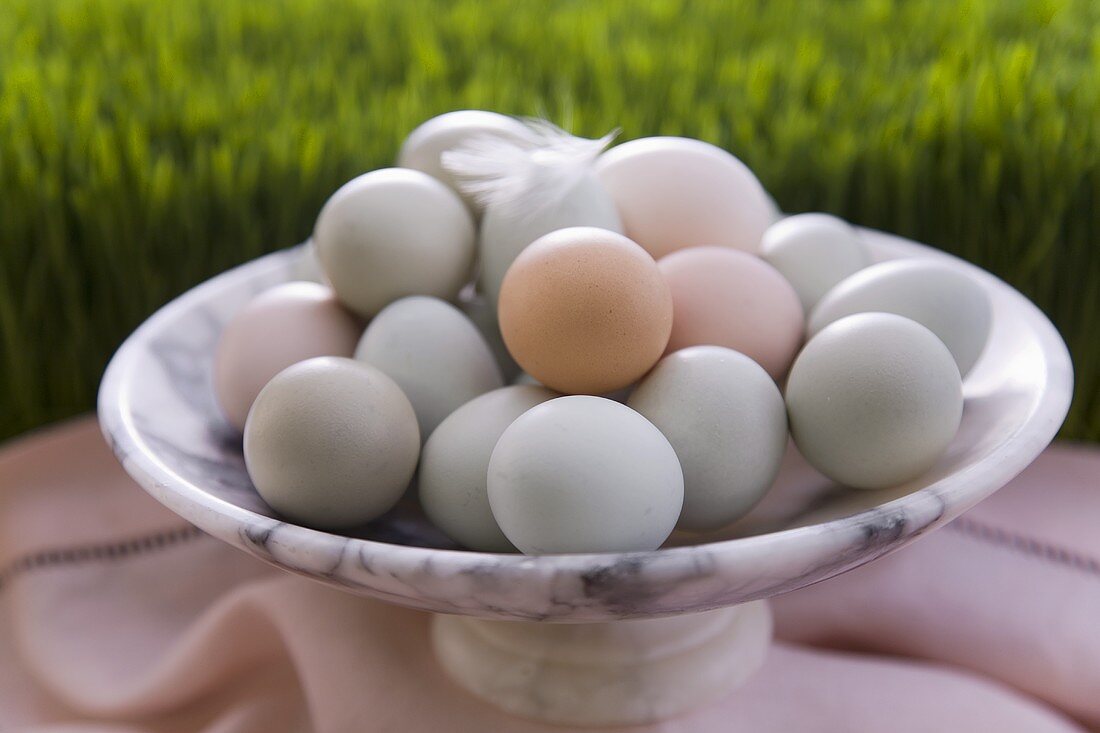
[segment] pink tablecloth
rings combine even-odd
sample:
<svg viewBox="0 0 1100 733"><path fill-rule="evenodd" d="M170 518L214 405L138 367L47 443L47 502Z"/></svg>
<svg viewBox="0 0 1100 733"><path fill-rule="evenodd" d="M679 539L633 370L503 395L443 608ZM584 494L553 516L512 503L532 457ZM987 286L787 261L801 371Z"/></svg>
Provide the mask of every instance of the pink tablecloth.
<svg viewBox="0 0 1100 733"><path fill-rule="evenodd" d="M119 469L88 418L13 443L0 452L0 730L244 733L388 731L561 731L503 715L456 689L434 666L426 640L427 615L343 594L275 571L191 528L146 497ZM727 699L682 718L634 731L1003 731L1052 732L1100 727L1100 451L1061 445L1049 450L1021 478L954 524L881 561L774 601L778 638L761 673Z"/></svg>

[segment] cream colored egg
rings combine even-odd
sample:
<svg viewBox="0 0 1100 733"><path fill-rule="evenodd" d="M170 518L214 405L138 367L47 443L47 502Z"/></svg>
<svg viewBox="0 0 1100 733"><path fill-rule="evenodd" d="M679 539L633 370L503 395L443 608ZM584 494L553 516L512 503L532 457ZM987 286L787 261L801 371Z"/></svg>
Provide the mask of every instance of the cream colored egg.
<svg viewBox="0 0 1100 733"><path fill-rule="evenodd" d="M506 428L492 453L487 474L487 489L491 510L502 531L517 548L528 554L622 552L654 550L669 536L677 521L684 498L683 476L675 451L658 429L641 415L620 403L598 397L580 395L552 399L527 411Z"/></svg>
<svg viewBox="0 0 1100 733"><path fill-rule="evenodd" d="M949 445L959 427L963 406L960 373L947 347L931 331L913 320L889 313L864 313L845 317L823 328L803 349L791 369L785 392L792 437L806 460L833 481L856 488L885 488L911 481L932 468Z"/></svg>
<svg viewBox="0 0 1100 733"><path fill-rule="evenodd" d="M381 311L369 324L355 351L356 358L377 368L391 377L407 395L416 413L422 436L425 440L445 418L466 402L484 393L503 386L503 379L489 347L475 325L455 307L439 299L421 296L413 296L396 301Z"/></svg>
<svg viewBox="0 0 1100 733"><path fill-rule="evenodd" d="M444 184L420 171L395 168L373 171L353 179L338 190L324 205L315 224L313 239L324 272L342 303L360 315L368 318L396 299L411 295L428 295L452 300L471 276L475 251L475 231L472 217L458 196Z"/></svg>
<svg viewBox="0 0 1100 733"><path fill-rule="evenodd" d="M387 512L404 493L416 468L420 444L418 428L411 404L395 383L381 371L347 358L323 357L305 360L280 372L264 387L252 408L245 427L244 450L245 465L258 492L272 508L294 521L324 530L358 526Z"/></svg>
<svg viewBox="0 0 1100 733"><path fill-rule="evenodd" d="M991 329L992 313L988 295L974 279L950 264L925 260L904 259L884 262L868 267L845 279L825 295L810 314L808 322L808 334L813 336L831 323L849 315L864 312L887 312L907 317L930 329L950 350L963 377L967 375L983 351Z"/></svg>
<svg viewBox="0 0 1100 733"><path fill-rule="evenodd" d="M358 319L341 306L330 289L317 283L296 281L275 286L258 295L229 320L220 336L214 358L213 380L216 399L227 419L237 430L243 430L249 409L265 384L283 369L299 361L318 356L351 356L363 329Z"/></svg>
<svg viewBox="0 0 1100 733"><path fill-rule="evenodd" d="M614 203L595 176L589 173L584 175L576 185L559 201L533 210L527 209L518 210L509 206L491 206L486 210L479 233L480 283L489 300L495 305L498 301L503 278L512 263L526 247L544 235L559 229L577 226L592 226L618 233L622 231L622 225Z"/></svg>
<svg viewBox="0 0 1100 733"><path fill-rule="evenodd" d="M718 346L696 346L677 351L662 359L632 393L626 404L651 421L673 445L683 470L685 498L678 528L699 531L716 530L747 514L776 479L788 440L786 407L775 382L762 367L744 354Z"/></svg>
<svg viewBox="0 0 1100 733"><path fill-rule="evenodd" d="M535 386L509 386L486 393L466 403L441 422L424 445L418 476L420 503L429 519L455 541L471 549L492 552L511 552L516 550L500 530L490 508L487 493L487 471L491 454L502 433L513 421L529 409L559 395L547 389Z"/></svg>
<svg viewBox="0 0 1100 733"><path fill-rule="evenodd" d="M444 183L463 198L464 202L477 217L482 210L473 199L463 194L453 177L443 166L441 159L443 153L458 148L474 139L490 136L523 139L526 135L526 129L522 122L516 118L489 111L475 110L459 110L433 117L413 130L403 143L397 158L397 166L419 170Z"/></svg>
<svg viewBox="0 0 1100 733"><path fill-rule="evenodd" d="M807 213L787 217L770 226L764 234L761 249L762 256L787 279L799 296L806 314L835 285L856 272L872 264L871 256L855 229L845 221L831 215L819 213Z"/></svg>
<svg viewBox="0 0 1100 733"><path fill-rule="evenodd" d="M623 143L604 153L597 161L596 174L614 201L623 222L623 232L657 258L679 249L700 246L731 247L754 253L758 251L763 234L776 216L774 203L753 173L736 157L715 146L701 141L677 137L650 137Z"/></svg>

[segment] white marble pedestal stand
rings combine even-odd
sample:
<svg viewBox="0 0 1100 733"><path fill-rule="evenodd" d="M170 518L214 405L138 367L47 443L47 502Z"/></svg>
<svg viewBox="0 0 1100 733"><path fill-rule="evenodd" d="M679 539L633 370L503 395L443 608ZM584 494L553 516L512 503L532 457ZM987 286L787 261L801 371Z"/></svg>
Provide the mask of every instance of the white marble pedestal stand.
<svg viewBox="0 0 1100 733"><path fill-rule="evenodd" d="M590 623L556 623L484 620L466 616L436 615L432 629L433 644L438 661L454 681L469 692L513 714L556 724L599 726L639 724L669 718L718 699L746 681L761 666L772 637L771 613L765 600L725 608L667 618Z"/></svg>

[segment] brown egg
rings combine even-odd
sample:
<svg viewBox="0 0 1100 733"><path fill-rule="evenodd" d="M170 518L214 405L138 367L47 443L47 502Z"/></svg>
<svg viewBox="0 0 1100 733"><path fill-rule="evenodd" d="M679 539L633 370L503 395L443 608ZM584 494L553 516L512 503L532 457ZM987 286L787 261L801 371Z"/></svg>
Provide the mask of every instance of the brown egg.
<svg viewBox="0 0 1100 733"><path fill-rule="evenodd" d="M628 386L646 373L661 356L672 332L672 295L653 258L637 244L620 234L592 227L573 227L549 233L528 246L508 269L502 284L498 309L500 327L508 350L526 372L548 387L564 393L600 394Z"/></svg>

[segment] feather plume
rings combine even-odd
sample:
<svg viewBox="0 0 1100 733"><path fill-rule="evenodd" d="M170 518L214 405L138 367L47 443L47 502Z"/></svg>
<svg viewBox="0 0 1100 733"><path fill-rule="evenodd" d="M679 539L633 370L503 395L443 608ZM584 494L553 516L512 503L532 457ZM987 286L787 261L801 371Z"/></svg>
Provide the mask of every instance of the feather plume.
<svg viewBox="0 0 1100 733"><path fill-rule="evenodd" d="M492 207L509 216L526 217L560 202L590 169L598 156L618 134L618 129L594 140L574 136L546 120L529 118L524 120L524 134L477 136L441 156L442 166L454 177L462 191L485 209Z"/></svg>

